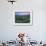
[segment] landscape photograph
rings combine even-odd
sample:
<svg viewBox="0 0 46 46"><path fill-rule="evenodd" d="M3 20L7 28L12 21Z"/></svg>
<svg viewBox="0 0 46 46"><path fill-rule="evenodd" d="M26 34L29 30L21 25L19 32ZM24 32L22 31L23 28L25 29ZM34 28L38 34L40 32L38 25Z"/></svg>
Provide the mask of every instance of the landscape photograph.
<svg viewBox="0 0 46 46"><path fill-rule="evenodd" d="M15 23L30 23L30 12L15 12Z"/></svg>

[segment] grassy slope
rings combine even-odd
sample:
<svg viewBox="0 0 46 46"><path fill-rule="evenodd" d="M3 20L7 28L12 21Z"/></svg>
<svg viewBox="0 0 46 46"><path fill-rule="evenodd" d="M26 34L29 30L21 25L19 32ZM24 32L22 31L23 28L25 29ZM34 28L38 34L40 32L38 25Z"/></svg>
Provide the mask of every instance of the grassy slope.
<svg viewBox="0 0 46 46"><path fill-rule="evenodd" d="M27 16L16 16L15 18L15 22L18 23L30 23L30 16L29 15Z"/></svg>

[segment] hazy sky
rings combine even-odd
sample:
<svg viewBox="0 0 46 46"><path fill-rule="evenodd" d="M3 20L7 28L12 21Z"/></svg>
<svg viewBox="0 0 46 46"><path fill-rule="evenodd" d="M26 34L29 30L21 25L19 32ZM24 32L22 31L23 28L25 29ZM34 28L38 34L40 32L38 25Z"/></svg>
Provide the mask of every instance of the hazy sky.
<svg viewBox="0 0 46 46"><path fill-rule="evenodd" d="M30 12L16 12L16 15L20 16L25 15L30 15Z"/></svg>

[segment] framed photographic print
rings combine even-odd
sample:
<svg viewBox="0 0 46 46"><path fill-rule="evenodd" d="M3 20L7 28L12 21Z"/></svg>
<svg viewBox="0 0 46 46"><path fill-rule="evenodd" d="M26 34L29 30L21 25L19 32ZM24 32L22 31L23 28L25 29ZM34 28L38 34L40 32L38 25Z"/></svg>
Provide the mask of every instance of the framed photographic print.
<svg viewBox="0 0 46 46"><path fill-rule="evenodd" d="M24 10L26 11L20 10L22 11L18 10L20 11L17 10L15 13L15 25L32 25L32 11Z"/></svg>

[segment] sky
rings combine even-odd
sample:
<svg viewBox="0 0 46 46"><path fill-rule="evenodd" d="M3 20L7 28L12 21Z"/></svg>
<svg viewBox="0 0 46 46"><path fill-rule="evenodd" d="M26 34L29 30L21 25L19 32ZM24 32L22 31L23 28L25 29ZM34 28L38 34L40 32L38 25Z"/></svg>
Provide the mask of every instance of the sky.
<svg viewBox="0 0 46 46"><path fill-rule="evenodd" d="M16 12L16 15L20 16L29 15L30 15L30 12Z"/></svg>

